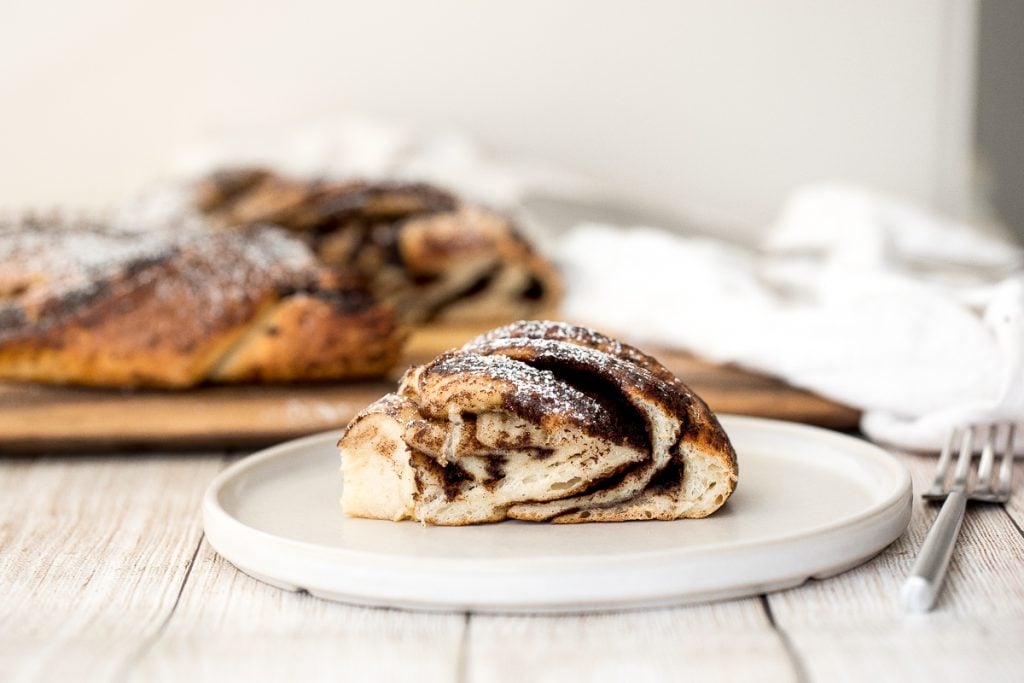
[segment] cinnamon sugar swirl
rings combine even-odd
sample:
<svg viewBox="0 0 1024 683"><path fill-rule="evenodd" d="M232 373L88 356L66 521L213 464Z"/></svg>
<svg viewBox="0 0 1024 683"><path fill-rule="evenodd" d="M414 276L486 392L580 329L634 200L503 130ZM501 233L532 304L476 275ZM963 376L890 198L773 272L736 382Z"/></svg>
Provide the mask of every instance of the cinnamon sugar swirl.
<svg viewBox="0 0 1024 683"><path fill-rule="evenodd" d="M344 477L342 508L348 515L396 520L411 519L442 525L460 525L513 519L562 523L706 517L724 504L735 488L738 472L735 451L708 406L659 362L635 348L588 329L555 322L522 321L495 330L406 373L397 390L367 408L351 422L339 443Z"/></svg>
<svg viewBox="0 0 1024 683"><path fill-rule="evenodd" d="M288 178L262 168L234 168L212 173L195 184L190 207L218 225L229 229L261 222L281 226L305 241L324 264L343 267L362 276L375 295L394 304L402 319L413 323L432 321L455 323L512 320L551 311L560 296L560 284L554 267L536 251L510 218L464 200L438 188L422 183Z"/></svg>

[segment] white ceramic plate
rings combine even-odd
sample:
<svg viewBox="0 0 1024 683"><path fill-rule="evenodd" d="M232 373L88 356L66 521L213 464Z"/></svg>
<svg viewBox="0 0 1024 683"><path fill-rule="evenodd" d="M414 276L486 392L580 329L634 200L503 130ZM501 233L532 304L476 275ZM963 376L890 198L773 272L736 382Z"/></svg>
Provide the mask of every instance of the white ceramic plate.
<svg viewBox="0 0 1024 683"><path fill-rule="evenodd" d="M818 428L757 418L725 417L721 419L740 457L740 485L726 506L708 519L567 525L515 522L455 528L348 518L341 514L339 500L342 484L334 431L275 446L232 465L211 483L204 500L204 528L213 547L238 568L260 580L288 590L303 589L323 598L354 603L421 609L454 609L480 611L583 611L684 603L754 594L798 585L811 577L822 578L850 569L878 553L902 533L909 522L912 495L909 473L896 459L867 442Z"/></svg>

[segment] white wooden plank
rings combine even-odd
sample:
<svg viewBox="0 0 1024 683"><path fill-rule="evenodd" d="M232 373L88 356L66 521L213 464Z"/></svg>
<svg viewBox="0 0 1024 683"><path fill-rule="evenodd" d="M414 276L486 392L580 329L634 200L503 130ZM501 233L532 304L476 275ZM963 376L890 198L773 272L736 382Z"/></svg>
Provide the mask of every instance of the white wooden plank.
<svg viewBox="0 0 1024 683"><path fill-rule="evenodd" d="M466 631L463 615L421 614L343 606L265 586L235 571L203 544L174 614L170 614L200 536L199 500L206 483L222 465L218 457L139 457L9 460L0 462L0 599L0 680L58 679L103 680L124 672L130 680L251 679L451 680L460 677L475 681L710 677L714 679L792 680L796 672L780 639L756 599L701 606L586 616L473 616ZM769 597L772 614L811 680L981 679L1016 680L1024 669L1024 538L1009 515L1021 523L1022 495L1019 488L1009 509L971 509L938 611L926 616L904 616L895 596L935 511L917 504L910 532L874 562L841 576ZM906 456L919 489L930 476L934 459Z"/></svg>
<svg viewBox="0 0 1024 683"><path fill-rule="evenodd" d="M1009 515L1014 521L1019 533L1024 534L1024 500L1024 454L1018 452L1015 463L1012 494L1010 500L1006 505L1006 509Z"/></svg>
<svg viewBox="0 0 1024 683"><path fill-rule="evenodd" d="M165 457L151 455L140 457L4 460L0 467L0 617L0 680L109 680L169 615L201 534L198 512L202 490L223 464L219 457Z"/></svg>
<svg viewBox="0 0 1024 683"><path fill-rule="evenodd" d="M772 628L758 598L706 605L632 612L574 616L473 616L467 640L467 680L488 683L528 681L612 681L731 680L794 681L796 672L777 633Z"/></svg>
<svg viewBox="0 0 1024 683"><path fill-rule="evenodd" d="M179 603L166 629L128 673L131 681L278 681L289 680L416 681L420 683L455 680L459 666L460 648L466 621L463 614L420 613L349 606L275 588L247 577L217 555L205 540Z"/></svg>
<svg viewBox="0 0 1024 683"><path fill-rule="evenodd" d="M907 615L898 599L900 587L910 569L937 508L926 506L918 497L909 531L875 560L848 573L770 596L767 601L778 626L786 632L804 668L813 680L833 681L854 680L1019 680L1024 665L1024 541L1002 507L970 507L937 609L926 615ZM935 457L903 455L914 478L915 491L922 491L930 482L935 466Z"/></svg>

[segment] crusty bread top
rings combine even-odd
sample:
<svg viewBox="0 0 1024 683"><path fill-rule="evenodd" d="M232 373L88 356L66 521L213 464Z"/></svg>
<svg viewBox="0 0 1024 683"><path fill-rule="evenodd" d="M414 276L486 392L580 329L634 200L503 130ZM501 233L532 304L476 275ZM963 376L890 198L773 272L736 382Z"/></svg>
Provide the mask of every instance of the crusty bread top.
<svg viewBox="0 0 1024 683"><path fill-rule="evenodd" d="M212 232L201 224L189 223L135 229L92 221L29 217L0 225L0 340L34 334L106 300L128 307L135 297L167 297L169 306L195 304L190 311L196 325L212 332L222 326L231 326L251 317L257 304L301 291L329 301L336 310L357 313L379 305L350 274L321 268L307 246L275 227L253 226L242 232Z"/></svg>
<svg viewBox="0 0 1024 683"><path fill-rule="evenodd" d="M403 515L438 524L463 524L512 519L564 522L703 517L719 508L734 490L738 473L734 449L708 407L658 361L634 348L591 330L554 321L521 321L490 332L405 373L397 391L357 416L340 442L344 461L350 463L345 487L372 487L383 481L368 474L385 471L368 465L377 457L391 458L387 467L403 475L405 507L378 511L364 488L346 510L353 514L401 519Z"/></svg>
<svg viewBox="0 0 1024 683"><path fill-rule="evenodd" d="M276 230L255 227L243 234L212 234L196 225L184 224L155 229L135 230L90 221L29 217L0 225L0 339L39 329L69 316L109 294L113 288L121 292L134 287L131 283L164 279L173 274L173 282L183 282L191 291L204 292L205 311L197 311L197 317L231 324L236 316L247 317L253 304L280 290L299 287L315 272L315 259L303 244ZM147 296L180 296L180 292L156 287Z"/></svg>
<svg viewBox="0 0 1024 683"><path fill-rule="evenodd" d="M451 194L433 186L421 183L313 180L295 180L283 177L263 168L231 168L212 173L197 184L195 202L199 210L228 226L242 225L255 222L270 222L292 230L321 234L337 228L354 219L373 221L391 220L455 209L457 202Z"/></svg>
<svg viewBox="0 0 1024 683"><path fill-rule="evenodd" d="M44 219L30 218L0 225L0 377L13 380L123 387L150 386L182 388L206 381L291 381L354 378L384 374L395 363L404 335L390 307L379 303L355 277L321 267L306 245L278 227L253 226L243 231L211 231L206 225L187 223L148 226L145 230L52 217Z"/></svg>
<svg viewBox="0 0 1024 683"><path fill-rule="evenodd" d="M475 412L488 408L512 413L549 428L554 424L566 422L587 433L619 443L650 444L651 433L643 431L650 418L638 414L634 406L643 404L681 423L680 440L692 442L718 457L727 471L737 470L736 455L714 413L689 387L653 357L632 346L585 327L552 321L520 321L494 329L418 368L410 369L401 383L400 394L413 397L420 410L433 418L447 419L453 410Z"/></svg>
<svg viewBox="0 0 1024 683"><path fill-rule="evenodd" d="M549 310L561 295L557 270L534 249L513 220L499 212L465 202L442 189L422 183L288 178L265 169L241 168L218 171L197 182L184 212L196 212L225 229L262 222L278 225L303 237L324 264L349 268L365 277L374 293L394 303L400 315L415 322L446 316L499 319ZM477 310L465 305L473 301L485 303Z"/></svg>
<svg viewBox="0 0 1024 683"><path fill-rule="evenodd" d="M537 339L561 341L580 346L594 349L640 366L661 380L681 384L676 376L653 357L630 345L589 328L560 321L534 320L521 320L491 330L468 342L463 348L471 349L481 344L501 339Z"/></svg>
<svg viewBox="0 0 1024 683"><path fill-rule="evenodd" d="M417 407L424 416L439 419L448 419L452 412L473 413L500 411L516 415L547 429L553 429L563 424L592 433L597 432L620 439L626 438L622 433L607 428L612 415L598 398L560 380L552 373L538 369L504 356L461 352L445 354L407 375L400 389L403 394L417 396Z"/></svg>
<svg viewBox="0 0 1024 683"><path fill-rule="evenodd" d="M698 396L680 379L656 359L633 346L588 328L558 321L522 320L494 329L468 342L463 349L477 351L489 345L508 345L500 340L549 340L563 342L596 350L615 357L642 369L673 388L678 401L684 403L688 419L683 421L684 438L694 442L708 452L718 454L727 468L733 472L738 466L734 450L729 443L717 418L704 401ZM522 343L522 348L529 348L530 344Z"/></svg>

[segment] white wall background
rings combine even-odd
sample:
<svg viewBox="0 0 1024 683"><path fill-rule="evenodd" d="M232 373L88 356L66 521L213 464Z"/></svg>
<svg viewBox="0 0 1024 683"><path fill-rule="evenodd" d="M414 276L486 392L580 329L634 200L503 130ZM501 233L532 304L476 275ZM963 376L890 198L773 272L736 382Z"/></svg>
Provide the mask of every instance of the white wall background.
<svg viewBox="0 0 1024 683"><path fill-rule="evenodd" d="M545 159L594 176L624 195L708 224L752 230L772 217L785 193L803 182L827 177L861 181L958 214L970 204L972 0L774 0L616 2L600 0L522 0L518 2L300 0L288 3L199 0L153 3L124 0L62 1L5 3L0 10L0 207L63 203L102 204L128 195L160 172L175 150L214 130L282 125L339 114L367 114L464 129L492 148Z"/></svg>

